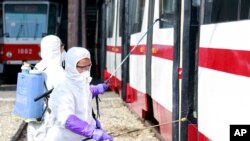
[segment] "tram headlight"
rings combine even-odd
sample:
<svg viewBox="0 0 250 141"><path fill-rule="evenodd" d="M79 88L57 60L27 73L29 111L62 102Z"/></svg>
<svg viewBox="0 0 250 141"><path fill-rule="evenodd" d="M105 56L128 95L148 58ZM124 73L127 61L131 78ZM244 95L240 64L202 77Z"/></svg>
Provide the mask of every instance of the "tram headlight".
<svg viewBox="0 0 250 141"><path fill-rule="evenodd" d="M12 56L12 52L7 52L6 54L7 58L11 58Z"/></svg>
<svg viewBox="0 0 250 141"><path fill-rule="evenodd" d="M41 57L41 52L38 52L38 56Z"/></svg>

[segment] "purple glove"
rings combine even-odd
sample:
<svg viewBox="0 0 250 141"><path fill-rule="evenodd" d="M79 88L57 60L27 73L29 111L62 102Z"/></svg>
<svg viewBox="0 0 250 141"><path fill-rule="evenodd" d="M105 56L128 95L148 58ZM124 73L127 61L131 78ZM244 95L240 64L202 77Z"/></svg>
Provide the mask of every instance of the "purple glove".
<svg viewBox="0 0 250 141"><path fill-rule="evenodd" d="M100 83L102 84L94 85L90 85L90 90L92 93L92 97L94 97L100 94L102 94L108 89L108 85L105 83Z"/></svg>
<svg viewBox="0 0 250 141"><path fill-rule="evenodd" d="M87 123L87 122L80 119L76 116L74 115L70 115L66 121L65 126L65 128L77 134L85 136L85 137L94 139L98 141L109 140L109 141L113 141L113 138L107 134L104 130L100 129L96 129L95 126L93 126Z"/></svg>
<svg viewBox="0 0 250 141"><path fill-rule="evenodd" d="M102 129L100 121L97 119L96 120L96 125L97 129Z"/></svg>
<svg viewBox="0 0 250 141"><path fill-rule="evenodd" d="M93 137L91 137L97 141L101 141L106 140L113 141L113 138L107 134L104 130L100 129L95 129L93 133Z"/></svg>
<svg viewBox="0 0 250 141"><path fill-rule="evenodd" d="M93 126L87 123L87 122L80 119L76 116L74 115L70 115L66 121L65 126L66 129L68 129L73 132L77 134L82 135L88 138L91 138L93 134L94 129L95 131L95 126Z"/></svg>

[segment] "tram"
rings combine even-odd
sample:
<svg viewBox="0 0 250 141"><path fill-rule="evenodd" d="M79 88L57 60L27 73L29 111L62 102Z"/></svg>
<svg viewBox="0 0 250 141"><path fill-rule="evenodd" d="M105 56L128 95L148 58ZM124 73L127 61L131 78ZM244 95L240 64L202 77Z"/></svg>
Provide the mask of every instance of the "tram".
<svg viewBox="0 0 250 141"><path fill-rule="evenodd" d="M0 74L4 75L8 75L9 72L13 71L17 72L19 67L24 61L33 64L37 63L40 59L40 42L43 36L50 34L57 35L60 24L61 18L62 6L58 2L54 2L46 0L34 1L24 1L6 0L1 3L0 8L0 70Z"/></svg>
<svg viewBox="0 0 250 141"><path fill-rule="evenodd" d="M103 2L99 10L99 36L100 52L99 64L103 75L103 79L109 81L111 89L118 92L121 97L127 104L129 108L137 114L140 118L148 120L150 119L159 125L159 131L163 139L169 141L228 141L230 137L230 126L237 125L249 125L250 114L248 109L250 96L249 92L250 76L250 1L246 0L130 0L126 1L118 0L111 0Z"/></svg>

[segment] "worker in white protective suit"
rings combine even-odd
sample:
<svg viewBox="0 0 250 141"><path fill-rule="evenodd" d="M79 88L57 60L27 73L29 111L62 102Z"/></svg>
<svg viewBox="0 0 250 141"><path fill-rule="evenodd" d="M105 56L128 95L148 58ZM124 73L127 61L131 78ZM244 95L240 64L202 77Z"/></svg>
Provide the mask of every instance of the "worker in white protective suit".
<svg viewBox="0 0 250 141"><path fill-rule="evenodd" d="M62 62L63 62L65 57L64 57L66 53L64 49L64 46L59 37L58 37L54 35L47 35L49 36L45 36L41 41L41 56L42 60L37 64L36 64L35 68L44 72L45 73L45 77L46 85L47 89L49 90L53 88L61 82L64 78L65 74L64 70L62 66Z"/></svg>
<svg viewBox="0 0 250 141"><path fill-rule="evenodd" d="M50 116L51 117L47 119L50 126L49 127L46 134L45 141L81 141L85 139L93 139L99 141L106 140L113 141L112 137L107 134L103 129L101 129L100 123L95 120L92 115L92 99L94 95L90 87L90 82L92 78L90 76L90 71L91 65L90 54L88 50L84 48L80 47L71 47L66 54L65 65L66 79L55 88L52 93L49 102L49 106L51 110Z"/></svg>
<svg viewBox="0 0 250 141"><path fill-rule="evenodd" d="M36 64L34 69L41 71L44 73L45 81L45 88L48 89L44 91L47 91L56 87L65 77L65 73L63 67L62 68L62 63L64 59L65 50L61 41L60 38L54 35L49 35L44 37L41 41L40 47L41 49L41 56L42 60L37 64ZM38 139L38 135L43 132L41 128L42 124L44 124L45 123L38 122L34 121L36 122L28 122L27 135L27 140L30 141L37 141ZM44 117L46 117L47 112L46 111Z"/></svg>

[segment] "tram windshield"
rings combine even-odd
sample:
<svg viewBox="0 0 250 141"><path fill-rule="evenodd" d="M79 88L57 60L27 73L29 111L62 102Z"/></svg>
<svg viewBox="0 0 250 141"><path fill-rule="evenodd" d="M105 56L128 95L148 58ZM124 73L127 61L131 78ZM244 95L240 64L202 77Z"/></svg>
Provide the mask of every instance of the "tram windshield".
<svg viewBox="0 0 250 141"><path fill-rule="evenodd" d="M2 20L3 22L2 17L2 3L0 3L0 37L4 36L3 35L3 23Z"/></svg>
<svg viewBox="0 0 250 141"><path fill-rule="evenodd" d="M47 31L47 27L46 29L47 23L47 11L48 5L44 4L5 4L4 7L4 18L3 16L4 24L4 33L6 37L11 38L33 38L42 37Z"/></svg>

